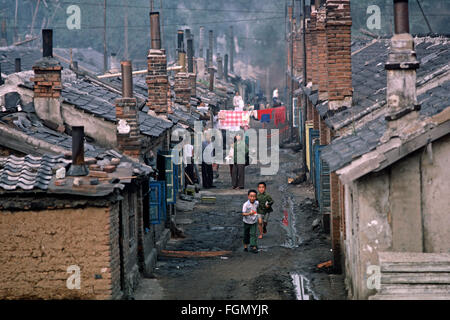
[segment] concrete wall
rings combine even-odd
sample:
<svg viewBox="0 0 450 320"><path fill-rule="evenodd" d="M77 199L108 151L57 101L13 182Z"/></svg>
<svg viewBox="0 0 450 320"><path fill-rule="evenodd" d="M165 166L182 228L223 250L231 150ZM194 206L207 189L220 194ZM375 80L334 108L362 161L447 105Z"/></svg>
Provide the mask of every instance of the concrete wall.
<svg viewBox="0 0 450 320"><path fill-rule="evenodd" d="M350 296L355 299L366 299L376 291L367 289L367 266L378 264L378 251L443 253L450 251L450 202L447 194L450 189L450 134L444 137L433 143L431 149L423 148L417 151L378 173L369 174L346 186L345 204L346 230L345 252L346 258L345 262L347 282Z"/></svg>
<svg viewBox="0 0 450 320"><path fill-rule="evenodd" d="M81 299L110 299L118 295L116 282L118 273L117 260L118 246L112 245L117 237L117 220L112 208L86 208L82 209L70 209L35 211L24 211L16 212L2 211L0 215L0 263L1 267L0 278L0 299L25 299L29 298L58 299L76 298ZM67 268L72 265L80 266L81 285L80 289L69 290L65 284L71 274L67 273Z"/></svg>
<svg viewBox="0 0 450 320"><path fill-rule="evenodd" d="M100 145L104 147L110 148L114 148L117 144L116 129L116 124L99 118L75 108L73 105L62 103L61 108L61 112L64 123L70 126L84 126L84 131L86 135L94 139Z"/></svg>

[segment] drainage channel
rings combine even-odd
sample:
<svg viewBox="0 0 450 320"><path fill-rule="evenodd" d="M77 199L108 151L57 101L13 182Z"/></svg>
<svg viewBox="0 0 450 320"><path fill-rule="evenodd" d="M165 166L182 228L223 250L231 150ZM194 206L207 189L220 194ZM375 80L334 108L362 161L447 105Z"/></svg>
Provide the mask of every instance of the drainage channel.
<svg viewBox="0 0 450 320"><path fill-rule="evenodd" d="M298 247L302 241L298 235L295 226L294 202L291 196L286 192L287 188L287 184L283 184L279 186L279 190L283 196L282 204L283 216L281 223L282 228L286 231L287 235L285 242L280 246L291 249Z"/></svg>
<svg viewBox="0 0 450 320"><path fill-rule="evenodd" d="M309 280L305 277L297 273L291 273L290 275L292 279L292 282L295 288L295 292L297 300L319 300L315 294L310 288L309 284Z"/></svg>

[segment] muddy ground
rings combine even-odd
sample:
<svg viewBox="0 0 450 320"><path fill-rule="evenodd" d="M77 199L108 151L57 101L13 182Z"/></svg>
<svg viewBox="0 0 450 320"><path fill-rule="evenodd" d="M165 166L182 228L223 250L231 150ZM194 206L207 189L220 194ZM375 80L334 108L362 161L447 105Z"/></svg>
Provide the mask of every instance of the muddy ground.
<svg viewBox="0 0 450 320"><path fill-rule="evenodd" d="M182 239L171 239L165 249L170 250L197 251L216 251L229 250L232 254L207 258L178 258L162 256L158 258L154 279L145 279L136 293L135 299L255 299L299 299L303 293L305 299L346 299L342 275L332 275L330 270L317 269L317 264L331 260L331 251L330 236L324 232L320 225L313 229L312 225L314 220L320 217L314 198L313 186L306 182L298 185L288 184L288 177L295 177L295 173L301 166L301 152L295 152L290 149L280 149L280 169L278 174L273 176L261 176L259 167L255 165L246 166L245 190L232 190L228 165L220 165L219 176L214 183L218 188L206 190L216 196L216 204L197 203L193 211L187 212L177 211L178 226L183 230L186 238ZM258 239L259 253L244 252L242 244L242 218L240 214L242 205L247 199L247 189L256 188L259 181L265 181L269 192L275 201L274 208L269 221L268 232L262 239ZM304 289L295 289L291 274L300 274Z"/></svg>

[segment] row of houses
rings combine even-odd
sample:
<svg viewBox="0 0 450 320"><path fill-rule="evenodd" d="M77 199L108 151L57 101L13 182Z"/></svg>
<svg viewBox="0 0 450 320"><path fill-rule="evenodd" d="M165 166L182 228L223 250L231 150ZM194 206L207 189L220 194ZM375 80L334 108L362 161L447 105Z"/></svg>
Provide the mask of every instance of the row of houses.
<svg viewBox="0 0 450 320"><path fill-rule="evenodd" d="M447 36L419 37L410 36L407 12L408 1L395 1L395 34L391 39L377 38L366 41L353 41L351 35L351 0L315 1L305 23L306 62L304 60L302 26L297 27L294 20L290 38L293 43L295 97L300 107L298 114L300 126L297 135L300 141L305 141L306 165L321 214L324 229L330 233L334 272L345 273L348 298L359 299L449 299L450 285L450 204L448 197L450 170L450 107L449 103L450 71L448 62L450 57L450 44ZM303 81L304 64L307 78Z"/></svg>
<svg viewBox="0 0 450 320"><path fill-rule="evenodd" d="M180 129L194 130L194 121L210 121L213 108L226 108L233 95L234 85L223 79L216 80L216 87L211 90L195 78L205 76L195 68L191 73L174 68L178 72L168 71L166 54L160 43L153 41L148 54L148 73L132 77L132 66L130 61L121 62L121 76L97 77L84 62L74 63L53 53L52 30L42 30L43 49L0 47L1 66L8 66L20 56L26 71L4 67L1 74L0 95L0 251L0 299L124 299L131 298L142 276L151 276L159 253L176 228L176 200L185 187L184 165L172 161L172 150L177 141L170 140L174 131ZM159 15L153 12L152 28L159 24ZM194 60L196 65L204 63L200 58ZM31 65L29 57L37 58Z"/></svg>

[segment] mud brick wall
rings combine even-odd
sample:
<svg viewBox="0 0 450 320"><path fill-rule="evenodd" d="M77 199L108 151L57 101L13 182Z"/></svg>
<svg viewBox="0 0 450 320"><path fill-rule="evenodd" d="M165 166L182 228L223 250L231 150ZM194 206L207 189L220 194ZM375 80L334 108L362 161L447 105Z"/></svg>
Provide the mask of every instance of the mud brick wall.
<svg viewBox="0 0 450 320"><path fill-rule="evenodd" d="M120 297L120 271L118 237L119 230L117 213L109 207L97 208L90 207L75 209L71 208L51 209L40 211L1 211L0 216L0 262L1 266L0 279L0 299L114 299ZM71 274L67 272L67 268L72 265L79 265L81 281L79 289L68 290L66 283Z"/></svg>
<svg viewBox="0 0 450 320"><path fill-rule="evenodd" d="M180 72L175 75L174 84L174 89L176 97L175 101L180 104L187 106L190 104L191 91L189 75L188 74L183 72Z"/></svg>
<svg viewBox="0 0 450 320"><path fill-rule="evenodd" d="M342 101L346 99L351 99L352 95L352 81L351 58L351 27L352 23L350 11L350 0L327 0L326 5L326 22L328 65L328 99L331 101ZM336 109L340 107L340 104L329 103L330 109Z"/></svg>
<svg viewBox="0 0 450 320"><path fill-rule="evenodd" d="M146 82L148 87L148 91L147 106L152 110L158 113L166 113L168 109L167 94L169 89L169 85L167 73L167 58L163 50L159 50L151 49L148 58L148 73L146 78Z"/></svg>
<svg viewBox="0 0 450 320"><path fill-rule="evenodd" d="M117 144L120 151L126 155L138 159L141 153L141 144L139 124L137 105L136 98L121 98L116 100L116 115L117 123L119 123L119 120L125 120L130 127L129 133L121 133L117 132Z"/></svg>

